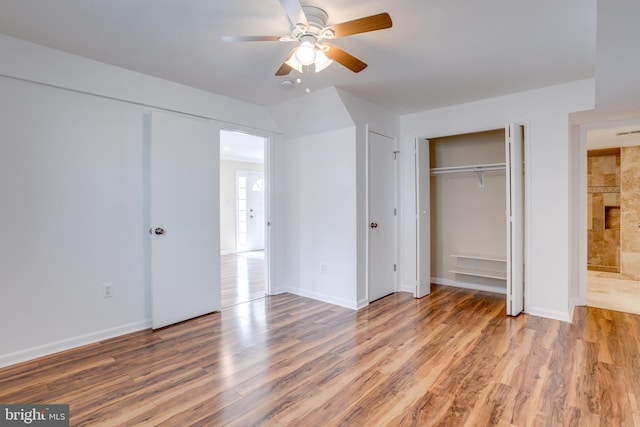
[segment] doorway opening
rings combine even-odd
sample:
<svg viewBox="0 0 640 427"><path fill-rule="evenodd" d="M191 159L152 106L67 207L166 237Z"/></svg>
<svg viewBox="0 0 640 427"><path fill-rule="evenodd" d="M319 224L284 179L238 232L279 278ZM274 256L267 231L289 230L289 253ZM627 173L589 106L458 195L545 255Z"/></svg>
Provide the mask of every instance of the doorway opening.
<svg viewBox="0 0 640 427"><path fill-rule="evenodd" d="M269 141L265 137L232 130L221 130L220 139L220 203L221 281L221 304L223 308L265 297L268 292L268 269L267 265L268 253L268 240L266 236L267 208L268 178L265 152Z"/></svg>
<svg viewBox="0 0 640 427"><path fill-rule="evenodd" d="M637 220L640 210L640 172L638 168L640 161L640 123L622 126L591 129L586 132L586 146L587 150L586 175L587 211L586 220L587 248L586 301L588 306L632 313L640 315L640 225Z"/></svg>

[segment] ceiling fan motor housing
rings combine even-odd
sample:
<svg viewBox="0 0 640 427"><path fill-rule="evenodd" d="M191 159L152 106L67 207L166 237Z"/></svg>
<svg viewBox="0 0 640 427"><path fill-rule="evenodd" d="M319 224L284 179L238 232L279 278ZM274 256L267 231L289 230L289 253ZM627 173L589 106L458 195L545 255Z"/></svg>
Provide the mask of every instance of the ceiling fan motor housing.
<svg viewBox="0 0 640 427"><path fill-rule="evenodd" d="M307 28L297 23L291 27L292 35L299 40L306 35L312 35L317 39L325 28L328 18L327 12L317 7L311 6L302 6L304 12L308 21L309 27Z"/></svg>

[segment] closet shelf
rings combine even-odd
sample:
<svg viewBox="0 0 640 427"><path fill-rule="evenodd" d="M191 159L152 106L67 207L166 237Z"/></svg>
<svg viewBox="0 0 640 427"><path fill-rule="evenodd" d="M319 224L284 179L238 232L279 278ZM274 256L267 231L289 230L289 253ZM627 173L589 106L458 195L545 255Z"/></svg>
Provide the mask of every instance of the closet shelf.
<svg viewBox="0 0 640 427"><path fill-rule="evenodd" d="M506 263L506 256L463 253L450 254L451 257L467 261L454 266L449 272L456 274L462 274L470 276L480 277L503 280L507 280ZM472 261L473 267L463 264L472 264L468 262Z"/></svg>
<svg viewBox="0 0 640 427"><path fill-rule="evenodd" d="M485 270L473 268L456 267L448 271L451 273L468 275L472 276L489 278L502 280L506 280L506 272L504 271Z"/></svg>
<svg viewBox="0 0 640 427"><path fill-rule="evenodd" d="M506 263L506 256L486 255L479 254L461 253L456 254L452 254L449 256L456 258L460 258L476 260L488 261L501 262Z"/></svg>

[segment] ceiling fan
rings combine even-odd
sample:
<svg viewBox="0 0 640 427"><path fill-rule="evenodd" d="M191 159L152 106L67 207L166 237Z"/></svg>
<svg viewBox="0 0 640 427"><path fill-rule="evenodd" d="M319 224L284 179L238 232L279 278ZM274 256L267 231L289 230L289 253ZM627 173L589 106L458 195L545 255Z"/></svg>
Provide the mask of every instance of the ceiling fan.
<svg viewBox="0 0 640 427"><path fill-rule="evenodd" d="M291 34L283 36L223 36L222 40L227 42L250 41L266 41L297 42L298 44L290 53L276 73L276 76L288 75L292 69L303 72L304 68L313 65L317 73L335 61L356 73L366 68L367 64L327 41L335 38L384 29L392 27L392 22L388 13L382 13L349 21L327 27L328 14L318 7L301 5L298 0L279 0L288 17L291 24L290 30Z"/></svg>

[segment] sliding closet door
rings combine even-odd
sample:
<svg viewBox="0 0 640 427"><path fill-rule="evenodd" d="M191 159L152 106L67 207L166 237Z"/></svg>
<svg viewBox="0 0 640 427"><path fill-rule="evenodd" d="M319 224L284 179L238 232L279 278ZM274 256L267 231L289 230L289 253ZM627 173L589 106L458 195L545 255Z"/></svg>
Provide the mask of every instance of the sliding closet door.
<svg viewBox="0 0 640 427"><path fill-rule="evenodd" d="M507 239L507 315L516 316L524 310L524 212L523 147L523 126L511 124L506 129L505 147L506 161L506 185Z"/></svg>
<svg viewBox="0 0 640 427"><path fill-rule="evenodd" d="M219 130L211 121L158 111L154 111L151 118L150 171L150 245L152 309L152 325L154 329L220 310L219 177Z"/></svg>
<svg viewBox="0 0 640 427"><path fill-rule="evenodd" d="M416 138L415 143L415 152L416 199L417 245L417 277L415 295L416 299L422 297L430 293L430 277L431 273L430 268L430 217L429 213L430 209L430 170L429 147L429 140Z"/></svg>

